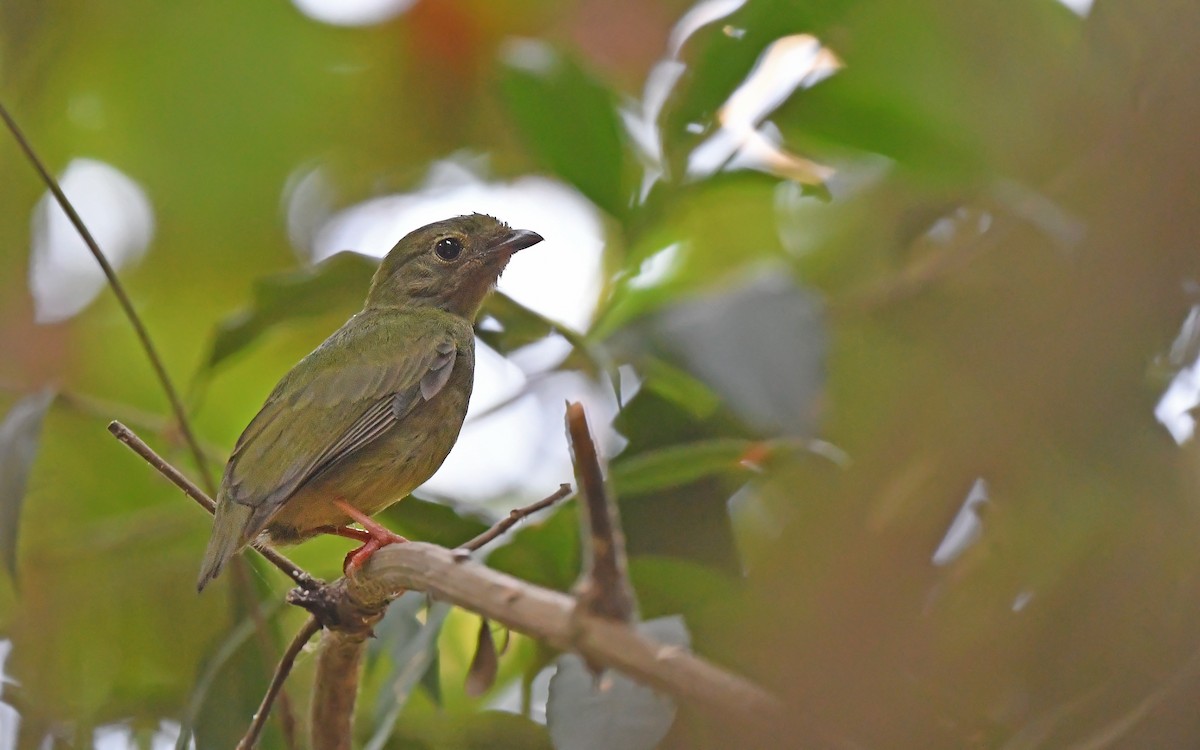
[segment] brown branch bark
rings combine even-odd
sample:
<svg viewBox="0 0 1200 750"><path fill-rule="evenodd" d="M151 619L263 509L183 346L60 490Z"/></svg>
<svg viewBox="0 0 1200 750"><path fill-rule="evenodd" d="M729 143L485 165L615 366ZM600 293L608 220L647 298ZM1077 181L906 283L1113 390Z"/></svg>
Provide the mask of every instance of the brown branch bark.
<svg viewBox="0 0 1200 750"><path fill-rule="evenodd" d="M601 666L611 668L729 722L760 731L776 724L781 717L781 705L773 695L747 680L722 669L680 647L661 644L643 636L627 624L575 611L577 602L569 595L535 586L456 555L454 551L436 545L412 542L387 546L373 555L356 577L337 581L330 587L343 605L363 612L382 611L394 597L404 590L424 591L436 599L454 604L560 649L572 651ZM314 741L314 750L346 747L331 740L329 745ZM321 697L336 692L333 684L317 688ZM341 653L336 664L350 666L351 659ZM343 674L327 672L327 679L342 680ZM335 641L339 649L349 646L345 641ZM341 720L341 726L347 726L348 718Z"/></svg>

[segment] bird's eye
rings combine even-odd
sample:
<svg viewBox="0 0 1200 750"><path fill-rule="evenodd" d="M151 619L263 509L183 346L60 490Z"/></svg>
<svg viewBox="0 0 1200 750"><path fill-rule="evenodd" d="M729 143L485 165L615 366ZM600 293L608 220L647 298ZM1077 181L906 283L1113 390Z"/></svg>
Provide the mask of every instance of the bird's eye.
<svg viewBox="0 0 1200 750"><path fill-rule="evenodd" d="M453 261L459 256L463 248L460 240L454 237L447 237L439 240L435 245L434 250L438 257L447 261Z"/></svg>

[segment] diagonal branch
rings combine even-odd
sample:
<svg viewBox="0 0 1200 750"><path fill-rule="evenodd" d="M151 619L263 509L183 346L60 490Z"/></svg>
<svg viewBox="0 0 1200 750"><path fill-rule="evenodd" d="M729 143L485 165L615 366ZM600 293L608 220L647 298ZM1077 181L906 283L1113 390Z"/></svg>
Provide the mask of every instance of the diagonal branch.
<svg viewBox="0 0 1200 750"><path fill-rule="evenodd" d="M0 115L17 142L81 237L101 268L122 309L129 321L167 397L179 428L191 452L209 493L216 492L205 455L192 429L181 400L150 337L146 328L108 260L54 177L47 169L6 108L0 103Z"/></svg>
<svg viewBox="0 0 1200 750"><path fill-rule="evenodd" d="M527 506L511 510L509 514L497 522L487 530L456 548L462 551L475 551L502 535L502 534L528 516L547 508L570 495L572 488L570 484L564 482L555 492L543 499Z"/></svg>
<svg viewBox="0 0 1200 750"><path fill-rule="evenodd" d="M211 514L215 512L215 502L185 476L160 456L126 426L114 420L108 427L109 432L142 458L160 473ZM265 543L255 542L251 546L270 562L291 578L301 588L310 590L318 587L321 583L293 562Z"/></svg>
<svg viewBox="0 0 1200 750"><path fill-rule="evenodd" d="M316 618L310 617L291 642L279 661L269 686L247 732L237 746L237 750L249 750L255 746L268 717L273 703L281 693L283 685L291 670L296 658L310 640L321 628Z"/></svg>
<svg viewBox="0 0 1200 750"><path fill-rule="evenodd" d="M624 623L577 611L574 597L534 585L456 555L452 550L426 543L411 542L386 546L374 554L354 578L341 579L330 585L346 606L360 611L374 607L384 608L396 592L411 590L427 592L435 599L459 606L559 649L577 652L588 660L603 667L616 669L639 681L740 726L768 732L780 721L782 710L779 700L756 684L724 670L683 648L656 642Z"/></svg>

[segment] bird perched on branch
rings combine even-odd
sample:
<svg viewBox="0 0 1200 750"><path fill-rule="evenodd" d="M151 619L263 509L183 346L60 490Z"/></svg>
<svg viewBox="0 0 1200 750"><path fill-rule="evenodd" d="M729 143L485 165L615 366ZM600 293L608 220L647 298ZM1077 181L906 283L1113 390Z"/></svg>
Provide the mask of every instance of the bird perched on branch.
<svg viewBox="0 0 1200 750"><path fill-rule="evenodd" d="M374 275L364 308L284 376L237 442L222 478L212 532L197 587L203 589L234 554L261 534L273 543L295 543L320 533L334 533L363 541L363 546L347 557L347 566L361 565L376 548L401 539L368 518L423 484L442 463L459 436L473 382L474 358L473 320L513 253L542 241L537 233L514 229L490 216L470 214L427 225L408 234L389 252ZM347 527L355 520L367 531Z"/></svg>

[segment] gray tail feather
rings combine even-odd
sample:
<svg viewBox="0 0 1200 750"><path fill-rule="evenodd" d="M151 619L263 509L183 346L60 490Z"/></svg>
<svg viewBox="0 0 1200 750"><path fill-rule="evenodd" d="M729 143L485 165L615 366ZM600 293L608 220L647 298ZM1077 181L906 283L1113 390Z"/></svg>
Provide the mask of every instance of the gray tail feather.
<svg viewBox="0 0 1200 750"><path fill-rule="evenodd" d="M213 530L205 553L196 589L200 591L221 572L223 566L246 544L245 531L253 511L250 507L229 501L219 503L215 514Z"/></svg>

